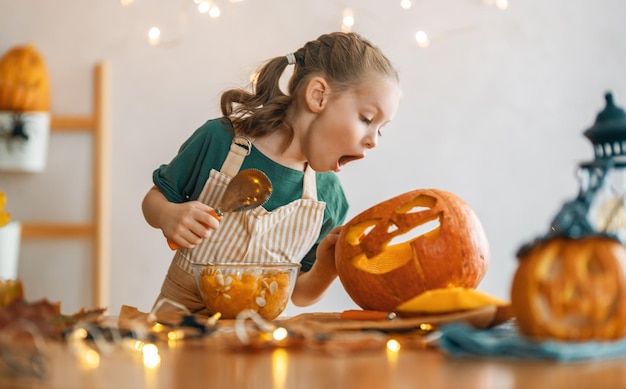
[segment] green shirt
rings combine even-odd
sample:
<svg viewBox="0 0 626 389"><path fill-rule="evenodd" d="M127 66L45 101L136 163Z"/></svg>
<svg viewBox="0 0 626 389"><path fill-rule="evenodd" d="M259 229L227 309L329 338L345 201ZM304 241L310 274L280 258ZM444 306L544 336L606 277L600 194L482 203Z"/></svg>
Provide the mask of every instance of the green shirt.
<svg viewBox="0 0 626 389"><path fill-rule="evenodd" d="M229 151L234 134L232 126L228 120L222 118L208 121L194 132L181 146L178 153L169 164L162 165L153 172L153 181L169 201L177 203L198 199L212 168L219 171ZM273 189L270 199L262 206L267 210L271 211L302 197L304 172L286 167L273 161L253 146L250 154L244 159L241 169L255 168L264 172L271 181ZM336 226L344 223L348 210L348 203L338 178L334 172L316 173L316 183L318 200L326 203L322 227L316 244L301 261L301 271L308 271L315 260L315 251L319 242Z"/></svg>

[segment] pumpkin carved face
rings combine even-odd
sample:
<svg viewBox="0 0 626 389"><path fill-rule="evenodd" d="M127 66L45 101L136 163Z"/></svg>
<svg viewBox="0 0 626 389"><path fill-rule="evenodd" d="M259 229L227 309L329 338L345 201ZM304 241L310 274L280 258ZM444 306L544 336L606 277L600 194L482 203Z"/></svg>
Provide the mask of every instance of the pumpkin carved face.
<svg viewBox="0 0 626 389"><path fill-rule="evenodd" d="M17 111L21 112L30 111L49 111L49 85L48 76L44 62L42 58L32 45L25 45L12 48L0 59L0 110Z"/></svg>
<svg viewBox="0 0 626 389"><path fill-rule="evenodd" d="M626 248L616 240L599 236L591 236L580 239L573 239L561 237L550 239L532 248L519 257L520 262L512 283L511 303L521 331L529 336L578 341L594 339L604 340L620 338L626 336L626 295L625 282Z"/></svg>
<svg viewBox="0 0 626 389"><path fill-rule="evenodd" d="M477 216L465 201L450 192L437 189L418 189L398 196L373 206L346 223L340 234L336 247L336 263L338 275L345 290L356 304L367 310L393 311L398 305L430 289L449 287L475 288L483 278L489 263L489 244L484 230Z"/></svg>

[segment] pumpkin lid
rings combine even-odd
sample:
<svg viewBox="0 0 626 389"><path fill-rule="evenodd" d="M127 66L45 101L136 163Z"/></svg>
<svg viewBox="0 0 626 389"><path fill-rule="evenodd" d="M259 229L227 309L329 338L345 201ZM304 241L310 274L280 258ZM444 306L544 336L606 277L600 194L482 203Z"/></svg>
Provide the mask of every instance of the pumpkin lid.
<svg viewBox="0 0 626 389"><path fill-rule="evenodd" d="M585 131L584 135L593 143L596 157L600 159L626 155L626 151L622 145L622 141L626 141L626 112L621 108L615 105L612 93L609 92L605 94L606 105L604 109L597 114L596 120L593 126Z"/></svg>

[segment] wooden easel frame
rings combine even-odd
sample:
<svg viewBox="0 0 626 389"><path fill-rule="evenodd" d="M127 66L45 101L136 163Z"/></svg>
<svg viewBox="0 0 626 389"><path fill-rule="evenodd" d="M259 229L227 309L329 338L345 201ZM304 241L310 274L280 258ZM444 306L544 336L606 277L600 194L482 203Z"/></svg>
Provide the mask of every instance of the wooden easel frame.
<svg viewBox="0 0 626 389"><path fill-rule="evenodd" d="M52 115L50 127L52 133L57 132L82 133L87 132L93 135L93 148L92 152L93 162L93 204L93 221L82 223L50 222L22 222L22 239L61 239L84 238L93 239L92 286L92 296L94 308L102 308L107 307L109 302L110 232L109 161L108 114L108 68L105 62L96 63L93 76L93 106L91 115L78 116Z"/></svg>

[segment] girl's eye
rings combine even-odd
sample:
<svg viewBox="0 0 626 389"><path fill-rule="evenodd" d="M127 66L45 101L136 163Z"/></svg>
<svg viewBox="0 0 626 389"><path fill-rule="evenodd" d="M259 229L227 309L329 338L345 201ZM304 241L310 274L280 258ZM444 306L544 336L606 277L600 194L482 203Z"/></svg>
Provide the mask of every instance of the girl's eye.
<svg viewBox="0 0 626 389"><path fill-rule="evenodd" d="M382 137L382 133L381 130L378 130L377 133L379 137Z"/></svg>
<svg viewBox="0 0 626 389"><path fill-rule="evenodd" d="M372 123L372 119L370 119L366 117L362 116L361 119L363 122L369 125Z"/></svg>

